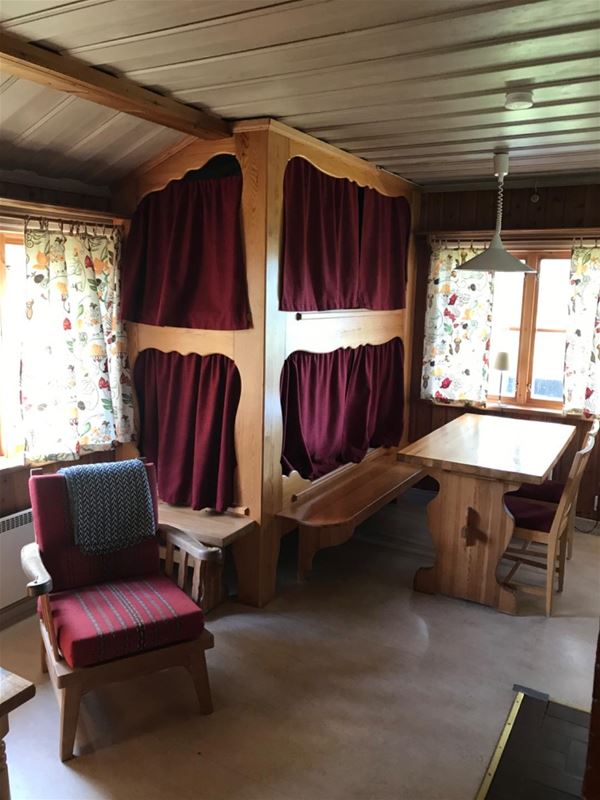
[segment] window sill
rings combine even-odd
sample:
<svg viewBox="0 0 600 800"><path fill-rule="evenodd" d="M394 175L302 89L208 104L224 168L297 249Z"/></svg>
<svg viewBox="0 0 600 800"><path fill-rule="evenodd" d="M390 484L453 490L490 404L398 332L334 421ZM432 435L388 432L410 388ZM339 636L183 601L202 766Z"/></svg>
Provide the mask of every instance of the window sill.
<svg viewBox="0 0 600 800"><path fill-rule="evenodd" d="M22 470L27 468L22 459L13 459L2 457L0 457L0 474L5 475Z"/></svg>
<svg viewBox="0 0 600 800"><path fill-rule="evenodd" d="M578 421L590 421L582 415L572 414L567 414L561 409L541 406L509 404L504 402L500 404L496 401L489 402L485 407L475 406L460 405L452 403L437 403L431 400L420 398L419 402L435 407L462 410L473 413L496 413L500 411L506 413L518 415L526 415L543 416L567 420Z"/></svg>
<svg viewBox="0 0 600 800"><path fill-rule="evenodd" d="M15 458L8 458L0 457L0 476L4 476L25 471L29 472L32 468L41 468L45 471L51 472L63 466L91 463L95 461L108 461L115 460L115 449L103 450L87 453L81 456L79 460L66 462L56 461L51 461L39 463L24 463L23 459Z"/></svg>
<svg viewBox="0 0 600 800"><path fill-rule="evenodd" d="M490 401L482 411L490 410L489 411L499 410L508 411L514 411L518 413L529 413L549 415L561 417L571 416L564 413L562 409L549 407L530 405L524 405L505 403L500 403L496 401ZM578 416L573 415L575 419Z"/></svg>

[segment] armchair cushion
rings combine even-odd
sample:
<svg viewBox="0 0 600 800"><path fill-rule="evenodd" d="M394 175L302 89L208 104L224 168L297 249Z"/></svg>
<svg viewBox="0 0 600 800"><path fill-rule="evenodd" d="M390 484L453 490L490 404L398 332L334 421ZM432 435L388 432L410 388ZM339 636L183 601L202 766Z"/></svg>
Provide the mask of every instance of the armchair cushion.
<svg viewBox="0 0 600 800"><path fill-rule="evenodd" d="M506 494L504 498L507 507L514 517L516 527L534 530L549 532L551 528L556 509L529 499L510 494Z"/></svg>
<svg viewBox="0 0 600 800"><path fill-rule="evenodd" d="M50 596L50 604L59 646L68 665L73 668L85 667L196 638L202 632L204 625L202 612L194 602L169 579L161 575L152 575L144 578L114 581L55 593Z"/></svg>

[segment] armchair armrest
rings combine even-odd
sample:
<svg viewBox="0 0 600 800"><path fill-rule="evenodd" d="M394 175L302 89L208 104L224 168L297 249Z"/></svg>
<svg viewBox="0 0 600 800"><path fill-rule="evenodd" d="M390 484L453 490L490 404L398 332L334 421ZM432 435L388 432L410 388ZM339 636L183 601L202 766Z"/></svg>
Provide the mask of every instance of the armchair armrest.
<svg viewBox="0 0 600 800"><path fill-rule="evenodd" d="M158 528L159 534L163 535L167 545L171 545L179 548L193 558L204 561L219 562L223 561L223 552L221 548L207 546L203 544L196 538L176 527L165 523L161 523Z"/></svg>
<svg viewBox="0 0 600 800"><path fill-rule="evenodd" d="M47 594L51 592L53 587L52 578L44 566L38 544L34 542L24 546L21 551L21 562L22 568L26 576L30 581L27 585L27 591L29 596L38 596Z"/></svg>

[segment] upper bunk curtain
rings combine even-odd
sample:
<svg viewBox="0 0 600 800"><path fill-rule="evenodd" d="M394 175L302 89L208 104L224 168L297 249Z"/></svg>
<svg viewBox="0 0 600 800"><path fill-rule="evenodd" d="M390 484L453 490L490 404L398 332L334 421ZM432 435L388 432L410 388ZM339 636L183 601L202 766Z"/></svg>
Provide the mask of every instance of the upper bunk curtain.
<svg viewBox="0 0 600 800"><path fill-rule="evenodd" d="M285 475L296 469L303 478L315 479L348 462L360 462L370 447L396 446L402 437L404 402L403 360L403 343L398 337L382 345L366 345L355 348L343 348L327 353L294 352L285 360L281 380L281 396L283 419L283 440L282 467Z"/></svg>
<svg viewBox="0 0 600 800"><path fill-rule="evenodd" d="M159 496L172 505L183 505L198 509L209 507L221 512L233 504L235 463L234 428L241 387L239 372L233 361L224 355L216 354L202 357L194 354L184 356L174 352L164 353L154 349L141 351L135 364L134 375L140 414L140 452L156 464Z"/></svg>
<svg viewBox="0 0 600 800"><path fill-rule="evenodd" d="M364 195L361 235L359 293L359 306L374 310L387 310L406 308L407 261L411 218L409 201L404 197L393 197L385 196L374 190L365 188Z"/></svg>
<svg viewBox="0 0 600 800"><path fill-rule="evenodd" d="M293 158L287 165L284 178L284 222L280 309L288 311L323 310L358 307L359 233L359 199L358 186L349 180L332 178L318 170L303 158Z"/></svg>
<svg viewBox="0 0 600 800"><path fill-rule="evenodd" d="M327 176L302 158L294 158L287 165L284 181L284 222L280 306L284 311L306 311L363 308L378 310L398 309L405 307L407 251L410 233L410 207L406 198L385 196L374 190L360 188L351 180Z"/></svg>
<svg viewBox="0 0 600 800"><path fill-rule="evenodd" d="M147 195L140 203L133 217L124 252L122 267L122 304L124 319L154 325L223 330L245 329L251 326L240 221L242 177L235 175L221 178L171 181L164 189Z"/></svg>

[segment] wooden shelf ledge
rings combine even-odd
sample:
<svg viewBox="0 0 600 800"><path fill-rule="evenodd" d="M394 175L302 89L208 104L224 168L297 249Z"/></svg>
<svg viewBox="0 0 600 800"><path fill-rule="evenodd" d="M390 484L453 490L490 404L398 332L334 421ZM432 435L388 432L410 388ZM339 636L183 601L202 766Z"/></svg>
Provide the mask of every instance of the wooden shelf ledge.
<svg viewBox="0 0 600 800"><path fill-rule="evenodd" d="M159 524L165 524L173 526L197 539L204 544L217 547L223 548L234 542L253 529L256 523L251 518L230 512L218 513L210 509L194 510L187 507L172 506L163 502L158 503L158 516Z"/></svg>

